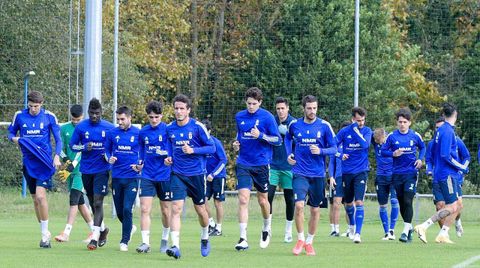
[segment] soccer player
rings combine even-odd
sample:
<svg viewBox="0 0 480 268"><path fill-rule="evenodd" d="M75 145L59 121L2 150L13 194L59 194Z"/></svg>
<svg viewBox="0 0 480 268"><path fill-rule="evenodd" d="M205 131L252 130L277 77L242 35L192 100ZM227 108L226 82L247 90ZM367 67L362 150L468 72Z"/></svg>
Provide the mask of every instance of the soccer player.
<svg viewBox="0 0 480 268"><path fill-rule="evenodd" d="M400 206L400 213L404 221L404 228L400 237L399 241L404 243L411 242L413 229L411 224L413 216L413 200L416 190L418 171L423 165L422 160L425 155L425 145L420 134L410 129L412 114L408 108L401 108L395 115L396 117L398 129L389 134L385 143L381 149L381 155L385 157L393 157L393 166L392 179ZM419 151L417 159L417 148Z"/></svg>
<svg viewBox="0 0 480 268"><path fill-rule="evenodd" d="M224 214L223 203L225 200L225 195L224 190L226 178L226 173L227 157L221 141L212 135L211 137L214 141L216 150L215 153L207 155L207 161L206 165L207 175L206 194L205 207L209 216L209 236L222 236L222 223ZM208 202L213 196L214 200L214 204L216 209L216 224L213 218L209 207ZM202 121L211 136L211 123L208 119L207 119Z"/></svg>
<svg viewBox="0 0 480 268"><path fill-rule="evenodd" d="M368 153L372 136L372 130L365 125L366 110L360 107L354 107L351 112L351 117L352 124L341 129L337 135L337 147L341 144L343 148L342 160L342 178L344 186L345 202L345 210L349 218L350 226L350 233L349 237L356 243L361 243L361 233L364 217L364 209L363 202L366 189L369 169Z"/></svg>
<svg viewBox="0 0 480 268"><path fill-rule="evenodd" d="M32 198L37 219L40 224L41 230L41 239L39 244L41 248L51 248L50 240L51 235L48 229L48 204L46 196L46 190L51 188L52 184L51 177L56 170L61 166L60 157L62 146L60 134L60 128L56 116L49 111L42 108L44 100L43 95L37 91L30 91L27 97L28 101L28 108L15 113L11 124L8 129L8 139L18 145L19 145L22 153L23 169L23 174L26 181ZM50 142L50 138L53 133L55 141L55 155L53 159L51 158L52 146Z"/></svg>
<svg viewBox="0 0 480 268"><path fill-rule="evenodd" d="M115 128L108 132L105 147L105 156L112 167L112 193L117 216L122 225L122 235L119 247L122 252L128 251L128 244L132 234L137 230L133 224L132 213L134 207L134 203L137 195L138 186L139 170L138 164L139 146L138 138L140 130L131 124L132 112L127 106L121 106L116 111L118 127Z"/></svg>
<svg viewBox="0 0 480 268"><path fill-rule="evenodd" d="M160 252L165 253L168 247L168 241L170 230L170 222L169 224L171 203L170 178L171 167L165 165L164 161L167 156L167 144L166 123L162 122L162 112L163 108L161 103L157 101L150 101L147 105L145 110L148 116L149 124L145 126L140 130L139 137L140 148L139 159L139 169L141 170L140 189L141 218L140 219L142 240L142 244L135 250L140 253L146 253L150 252L150 231L151 219L150 217L153 199L155 195L159 198L160 202L161 213L163 229L160 245Z"/></svg>
<svg viewBox="0 0 480 268"><path fill-rule="evenodd" d="M302 99L302 103L304 110L304 117L292 122L289 126L285 141L289 164L293 166L292 170L293 174L293 188L295 199L295 220L298 236L298 240L292 251L294 255L299 255L305 247L306 255L311 256L316 255L313 245L313 241L320 216L320 209L319 207L324 199L325 190L325 156L336 154L336 146L335 135L332 128L328 122L317 117L318 102L316 96L308 95ZM306 200L310 208L310 218L308 228L308 234L306 240L304 233L304 208ZM292 152L292 145L295 145L293 153Z"/></svg>
<svg viewBox="0 0 480 268"><path fill-rule="evenodd" d="M376 166L376 175L375 184L379 206L379 216L381 220L384 231L384 236L381 240L396 240L394 231L399 212L399 205L392 179L392 174L393 158L382 156L381 149L386 140L387 134L383 128L378 128L374 130L373 140L373 144L375 152ZM390 198L391 207L390 220L390 225L388 216L387 207L389 196Z"/></svg>
<svg viewBox="0 0 480 268"><path fill-rule="evenodd" d="M254 185L257 190L257 199L260 206L263 219L263 226L260 241L260 248L265 248L269 245L271 234L270 205L268 201L269 175L269 166L272 156L272 146L280 146L282 141L273 115L265 109L260 108L263 98L262 91L256 87L252 87L247 90L245 94L245 100L247 108L237 113L235 117L237 134L236 139L233 143L234 150L239 152L237 159L236 166L237 185L239 204L238 212L240 232L240 238L234 249L239 251L248 249L247 235L248 215L248 208L252 186Z"/></svg>
<svg viewBox="0 0 480 268"><path fill-rule="evenodd" d="M439 127L435 134L434 143L432 148L433 162L433 175L434 183L437 182L439 187L437 194L441 195L441 199L445 201L445 207L437 212L430 218L422 224L415 226L415 230L418 234L419 238L422 242L427 243L426 234L426 230L438 220L445 219L444 223L440 231L435 240L438 243L454 243L449 239L448 230L455 217L459 209L458 202L457 188L459 172L466 173L468 163L462 163L458 162L458 147L454 128L457 118L457 112L456 107L448 103L444 103L442 111L445 118L445 123Z"/></svg>
<svg viewBox="0 0 480 268"><path fill-rule="evenodd" d="M292 184L293 175L291 171L291 167L288 162L284 143L280 146L273 146L273 158L270 167L270 184L268 194L268 198L270 205L270 218L271 220L273 208L272 206L277 186L279 186L283 189L286 211L286 220L284 242L288 243L292 242L292 229L295 203L293 195ZM289 107L288 100L282 97L278 97L275 102L276 114L275 119L283 142L289 125L294 119L289 113Z"/></svg>
<svg viewBox="0 0 480 268"><path fill-rule="evenodd" d="M61 126L60 128L63 147L62 149L61 156L65 164L66 169L58 172L61 180L65 181L66 179L69 192L69 201L70 205L67 219L67 223L63 232L56 236L55 240L59 242L65 242L69 241L69 238L78 210L87 224L88 224L90 232L87 238L84 242L89 243L93 236L93 221L88 207L85 203L83 192L83 185L80 172L79 171L79 164L81 157L81 153L72 151L68 146L76 125L83 119L83 110L81 105L75 104L70 109L71 121Z"/></svg>
<svg viewBox="0 0 480 268"><path fill-rule="evenodd" d="M172 198L171 233L172 247L166 250L167 255L176 259L181 257L179 240L180 236L181 215L185 199L187 195L192 198L198 217L201 228L201 242L200 250L203 257L208 256L210 251L208 215L205 206L205 185L206 163L206 155L211 154L215 152L215 145L208 132L203 124L190 117L191 105L191 100L183 94L178 94L173 100L175 115L176 120L167 125L167 130L168 144L167 142L168 155L164 161L166 165L172 165L171 186Z"/></svg>
<svg viewBox="0 0 480 268"><path fill-rule="evenodd" d="M89 119L83 120L76 126L69 145L73 152L82 152L82 157L80 163L80 171L82 174L82 181L90 204L94 215L94 225L93 238L86 247L90 250L94 250L105 245L109 229L103 224L103 202L104 198L108 193L108 187L109 173L111 166L108 160L105 156L105 144L108 131L114 128L113 124L102 119L102 107L98 99L92 98L89 103L88 110Z"/></svg>

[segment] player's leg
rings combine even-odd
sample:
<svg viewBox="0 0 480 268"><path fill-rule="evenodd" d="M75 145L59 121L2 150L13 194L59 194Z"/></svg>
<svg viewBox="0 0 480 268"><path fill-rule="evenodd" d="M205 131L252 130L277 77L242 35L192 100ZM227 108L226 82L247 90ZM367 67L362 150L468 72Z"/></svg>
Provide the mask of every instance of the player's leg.
<svg viewBox="0 0 480 268"><path fill-rule="evenodd" d="M209 235L218 236L222 235L222 226L224 214L223 202L225 201L225 195L224 191L225 183L225 178L214 178L213 185L213 194L214 202L216 213L216 225L214 231Z"/></svg>
<svg viewBox="0 0 480 268"><path fill-rule="evenodd" d="M268 247L270 241L271 235L271 226L270 209L270 205L268 201L269 173L269 168L267 164L263 166L256 167L253 171L253 179L254 185L257 191L257 200L260 207L263 218L263 224L260 242L260 247L264 248Z"/></svg>
<svg viewBox="0 0 480 268"><path fill-rule="evenodd" d="M364 198L366 190L367 183L368 177L368 172L363 172L355 174L354 183L354 189L355 211L355 232L354 243L361 243L360 237L364 219Z"/></svg>
<svg viewBox="0 0 480 268"><path fill-rule="evenodd" d="M293 176L291 171L282 171L282 175L280 183L281 183L283 189L285 205L286 209L285 213L286 217L285 230L284 242L288 243L292 242L292 232L293 222L295 203L292 187L292 176Z"/></svg>
<svg viewBox="0 0 480 268"><path fill-rule="evenodd" d="M157 195L159 196L160 202L161 215L162 223L162 236L160 246L160 252L165 253L168 247L168 241L170 233L170 229L171 207L171 194L172 194L170 186L170 181L162 181L157 183L158 187L157 188Z"/></svg>
<svg viewBox="0 0 480 268"><path fill-rule="evenodd" d="M71 231L72 230L74 221L78 211L78 205L80 197L83 193L82 192L75 189L70 189L69 194L69 209L67 217L67 222L65 227L63 231L59 235L55 236L55 240L58 242L68 242Z"/></svg>
<svg viewBox="0 0 480 268"><path fill-rule="evenodd" d="M463 209L463 200L462 196L459 191L458 201L457 199L457 201L458 211L455 218L455 227L457 236L460 237L463 235L463 227L461 221L461 213Z"/></svg>
<svg viewBox="0 0 480 268"><path fill-rule="evenodd" d="M209 219L209 233L213 233L215 229L216 224L211 211L210 206L208 201L210 200L213 195L213 181L209 181L207 180L206 184L205 203L205 208L207 212Z"/></svg>
<svg viewBox="0 0 480 268"><path fill-rule="evenodd" d="M248 207L250 199L250 190L253 185L253 181L252 176L250 173L249 167L237 164L236 169L237 183L236 187L238 191L238 217L240 233L240 238L238 242L235 247L235 249L240 250L244 250L248 249L247 236L248 214Z"/></svg>
<svg viewBox="0 0 480 268"><path fill-rule="evenodd" d="M91 212L89 208L85 202L85 198L83 192L82 192L79 199L78 205L78 209L82 217L88 226L89 232L87 237L83 242L88 244L93 237L93 219L91 215Z"/></svg>
<svg viewBox="0 0 480 268"><path fill-rule="evenodd" d="M313 247L313 241L316 231L318 224L320 216L320 210L319 206L324 199L324 178L317 177L315 178L309 178L308 203L307 203L310 207L310 214L311 214L309 222L308 231L307 237L305 241L305 250L307 255L312 256L316 255L315 251Z"/></svg>
<svg viewBox="0 0 480 268"><path fill-rule="evenodd" d="M37 205L38 209L38 213L40 220L42 238L40 242L40 247L45 248L49 248L51 247L50 243L50 239L51 235L48 229L48 220L49 216L48 209L48 204L46 195L47 189L51 185L50 181L42 182L37 180L37 185L35 189L35 201Z"/></svg>
<svg viewBox="0 0 480 268"><path fill-rule="evenodd" d="M390 218L389 235L389 239L391 240L395 240L394 230L395 228L399 213L399 204L394 186L393 185L390 180L389 189L390 187L390 197L391 209Z"/></svg>
<svg viewBox="0 0 480 268"><path fill-rule="evenodd" d="M122 237L120 245L120 251L128 251L128 246L127 248L128 243L131 239L134 232L135 234L136 228L133 224L133 210L138 190L138 179L126 178L128 179L122 179L123 189L122 189L124 194L123 199L123 210L122 215L123 213L122 230Z"/></svg>
<svg viewBox="0 0 480 268"><path fill-rule="evenodd" d="M379 217L381 221L384 232L384 236L381 240L389 240L389 224L388 213L387 209L388 205L389 185L377 184L376 186L377 198L379 205ZM378 178L377 176L377 180L378 182Z"/></svg>
<svg viewBox="0 0 480 268"><path fill-rule="evenodd" d="M355 232L355 214L354 199L355 195L354 182L354 176L351 174L343 174L342 179L344 183L344 199L346 215L347 215L349 224L349 232L348 237L353 240Z"/></svg>
<svg viewBox="0 0 480 268"><path fill-rule="evenodd" d="M295 219L295 223L297 231L297 242L295 246L292 250L294 255L299 255L303 250L305 244L304 223L304 209L309 187L309 183L308 179L302 176L294 175L293 178L293 188L295 199L295 213L294 211Z"/></svg>
<svg viewBox="0 0 480 268"><path fill-rule="evenodd" d="M270 219L273 212L273 202L275 195L275 193L279 184L280 177L280 173L281 171L273 169L270 169L269 174L269 178L270 178L269 182L268 191L268 201L270 206L270 210L269 215L270 213Z"/></svg>
<svg viewBox="0 0 480 268"><path fill-rule="evenodd" d="M172 242L172 245L166 252L167 255L176 259L181 258L180 247L180 238L181 220L181 216L184 204L184 201L187 196L187 187L179 174L172 173L170 182L172 199L171 206L171 211L170 226L171 230L170 234Z"/></svg>

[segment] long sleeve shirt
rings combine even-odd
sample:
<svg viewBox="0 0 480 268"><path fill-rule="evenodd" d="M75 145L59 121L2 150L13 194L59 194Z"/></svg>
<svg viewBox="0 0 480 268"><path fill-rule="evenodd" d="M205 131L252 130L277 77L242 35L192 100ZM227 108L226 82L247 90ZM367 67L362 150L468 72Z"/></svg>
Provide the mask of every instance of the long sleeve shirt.
<svg viewBox="0 0 480 268"><path fill-rule="evenodd" d="M365 126L361 128L358 128L358 124L356 122L352 124L341 129L338 133L336 137L337 141L337 145L342 143L343 147L343 153L349 155L348 159L342 160L342 174L355 174L366 171L370 169L369 165L368 154L372 136L372 131L369 127Z"/></svg>
<svg viewBox="0 0 480 268"><path fill-rule="evenodd" d="M286 132L290 123L296 118L292 117L294 116L288 115L285 121L281 122L280 121L278 117L279 116L275 116L275 120L277 124L279 132L282 138L282 145L278 146L273 146L273 155L272 160L270 165L271 169L280 170L291 170L291 165L288 164L286 150L284 142Z"/></svg>
<svg viewBox="0 0 480 268"><path fill-rule="evenodd" d="M386 141L383 145L381 149L381 155L387 157L393 157L393 168L393 174L415 174L419 171L415 167L415 163L417 159L423 159L425 156L425 145L420 134L410 129L405 134L401 133L398 129L389 134ZM392 153L398 149L403 150L403 154L395 158ZM418 157L417 156L417 149L419 150Z"/></svg>
<svg viewBox="0 0 480 268"><path fill-rule="evenodd" d="M127 129L122 129L119 127L114 128L108 132L105 147L105 154L107 159L113 156L118 159L112 164L112 178L139 178L139 173L132 169L132 165L138 164L139 152L140 148L139 143L139 129L132 125Z"/></svg>
<svg viewBox="0 0 480 268"><path fill-rule="evenodd" d="M222 144L220 140L213 136L211 136L215 144L215 149L216 149L215 153L207 155L207 166L206 164L207 175L212 175L213 178L224 178L226 177L226 173L227 157L224 149Z"/></svg>
<svg viewBox="0 0 480 268"><path fill-rule="evenodd" d="M143 162L144 165L142 170L141 177L147 179L154 181L169 181L170 179L171 167L164 164L164 159L168 156L167 145L167 125L162 122L160 124L154 127L147 125L140 130L139 137L139 144L140 148L139 157L139 162Z"/></svg>
<svg viewBox="0 0 480 268"><path fill-rule="evenodd" d="M390 176L392 175L393 167L393 158L389 156L382 156L381 152L382 144L378 144L374 141L372 140L373 145L374 147L376 163L376 175L381 176Z"/></svg>

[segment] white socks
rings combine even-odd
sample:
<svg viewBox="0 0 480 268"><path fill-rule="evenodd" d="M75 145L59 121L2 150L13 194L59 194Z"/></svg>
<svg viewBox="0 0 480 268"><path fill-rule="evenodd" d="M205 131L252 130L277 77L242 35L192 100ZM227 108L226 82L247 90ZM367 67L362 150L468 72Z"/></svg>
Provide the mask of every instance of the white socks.
<svg viewBox="0 0 480 268"><path fill-rule="evenodd" d="M48 220L42 221L41 219L40 223L41 231L42 235L47 235L49 231L48 230Z"/></svg>
<svg viewBox="0 0 480 268"><path fill-rule="evenodd" d="M141 232L142 239L142 243L144 243L148 245L150 245L150 231L148 230L144 231L143 229Z"/></svg>
<svg viewBox="0 0 480 268"><path fill-rule="evenodd" d="M171 231L170 234L172 242L172 245L178 247L176 248L180 248L179 245L179 231Z"/></svg>
<svg viewBox="0 0 480 268"><path fill-rule="evenodd" d="M64 230L64 234L68 235L69 236L73 227L72 225L68 224L67 223Z"/></svg>
<svg viewBox="0 0 480 268"><path fill-rule="evenodd" d="M246 240L247 240L247 223L239 223L240 233L240 238L242 238Z"/></svg>

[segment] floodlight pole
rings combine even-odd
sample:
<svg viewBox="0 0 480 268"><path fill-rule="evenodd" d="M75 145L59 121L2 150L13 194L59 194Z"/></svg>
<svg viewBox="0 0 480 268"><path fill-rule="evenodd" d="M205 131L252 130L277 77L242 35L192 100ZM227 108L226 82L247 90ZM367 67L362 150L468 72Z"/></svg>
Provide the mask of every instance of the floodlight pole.
<svg viewBox="0 0 480 268"><path fill-rule="evenodd" d="M27 109L28 107L28 85L30 76L36 75L34 71L29 71L24 74L24 108ZM25 198L26 196L26 191L27 185L26 180L24 175L22 175L22 189L21 194L22 198Z"/></svg>
<svg viewBox="0 0 480 268"><path fill-rule="evenodd" d="M355 41L354 50L355 56L354 63L354 107L358 107L359 91L359 36L360 32L359 27L360 21L359 23L360 15L360 0L355 0Z"/></svg>

